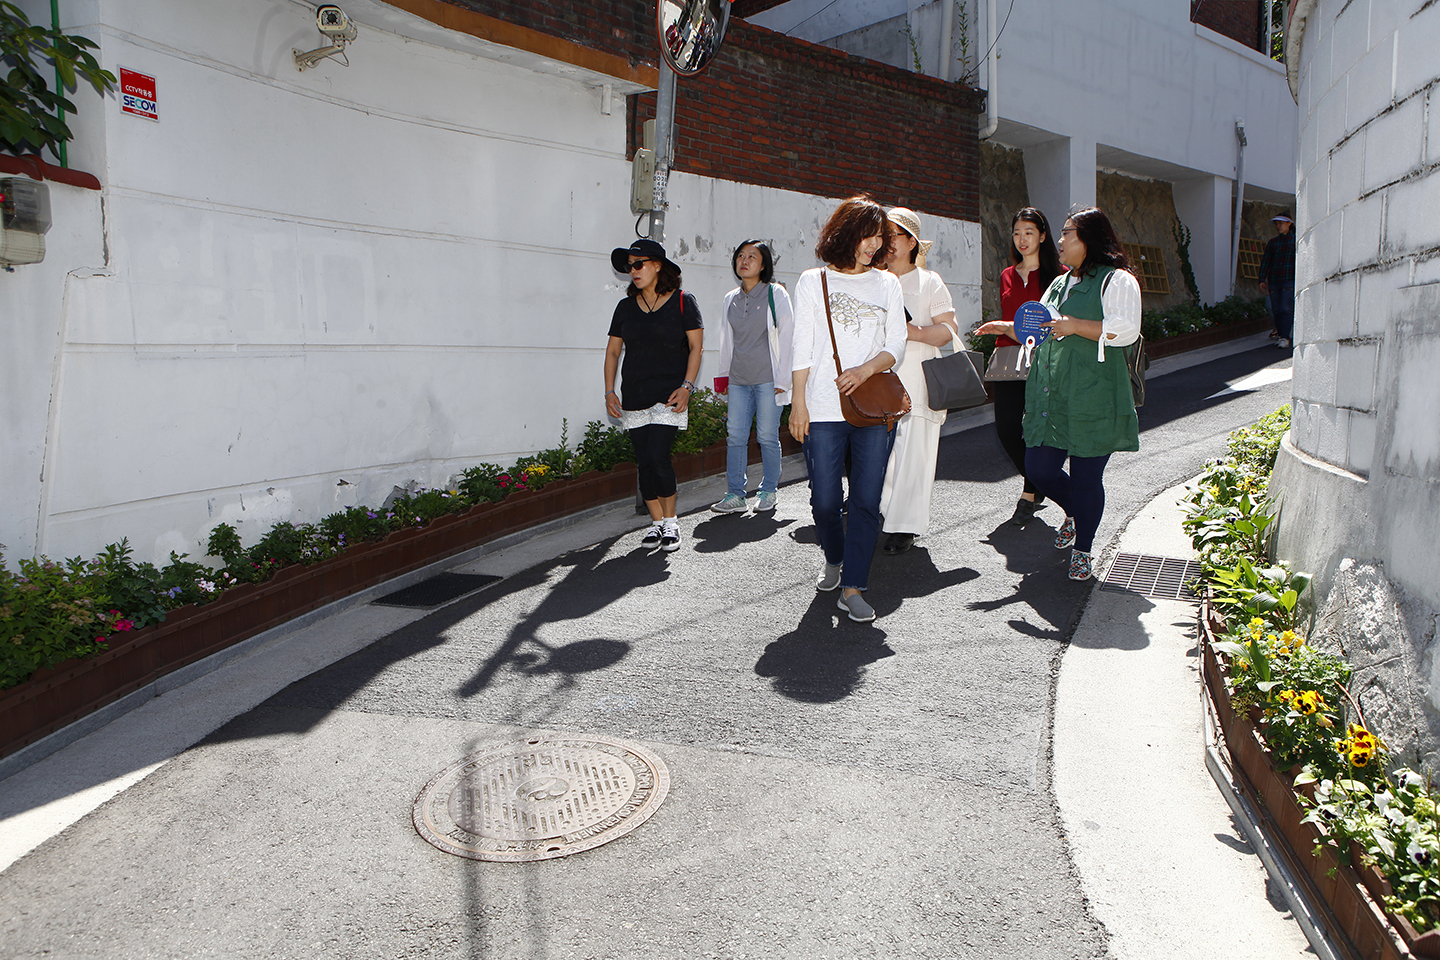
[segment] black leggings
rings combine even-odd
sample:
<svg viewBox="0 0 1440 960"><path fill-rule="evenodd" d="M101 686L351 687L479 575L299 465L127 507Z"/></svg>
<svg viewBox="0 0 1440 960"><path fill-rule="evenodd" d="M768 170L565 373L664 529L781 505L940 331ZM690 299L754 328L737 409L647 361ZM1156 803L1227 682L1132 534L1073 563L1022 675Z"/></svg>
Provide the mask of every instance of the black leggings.
<svg viewBox="0 0 1440 960"><path fill-rule="evenodd" d="M636 457L639 486L642 500L648 501L674 496L677 490L677 480L670 454L674 437L678 431L678 427L655 424L649 424L628 431Z"/></svg>
<svg viewBox="0 0 1440 960"><path fill-rule="evenodd" d="M997 435L1007 455L1024 479L1024 493L1034 495L1037 503L1044 501L1038 489L1026 474L1025 462L1026 452L1022 429L1026 385L1025 381L996 381L991 383L994 397L994 415Z"/></svg>

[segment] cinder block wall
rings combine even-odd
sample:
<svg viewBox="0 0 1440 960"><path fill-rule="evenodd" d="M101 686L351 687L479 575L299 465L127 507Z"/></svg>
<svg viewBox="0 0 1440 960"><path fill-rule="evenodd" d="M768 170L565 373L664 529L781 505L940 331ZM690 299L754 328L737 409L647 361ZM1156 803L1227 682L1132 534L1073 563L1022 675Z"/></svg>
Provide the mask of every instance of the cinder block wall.
<svg viewBox="0 0 1440 960"><path fill-rule="evenodd" d="M1432 762L1440 755L1440 656L1435 645L1440 607L1440 314L1440 62L1432 54L1440 40L1440 5L1414 0L1388 4L1363 0L1322 0L1294 5L1305 15L1298 62L1291 65L1300 111L1297 199L1298 247L1293 427L1278 463L1274 487L1284 496L1277 549L1295 567L1316 572L1322 637L1376 667L1357 679L1369 719L1390 725L1389 736Z"/></svg>

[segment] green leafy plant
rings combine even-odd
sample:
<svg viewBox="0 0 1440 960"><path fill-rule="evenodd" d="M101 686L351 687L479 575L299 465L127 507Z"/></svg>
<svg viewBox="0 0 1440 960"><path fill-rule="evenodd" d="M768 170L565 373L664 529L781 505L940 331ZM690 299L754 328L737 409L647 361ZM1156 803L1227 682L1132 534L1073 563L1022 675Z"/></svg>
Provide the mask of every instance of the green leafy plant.
<svg viewBox="0 0 1440 960"><path fill-rule="evenodd" d="M52 666L71 658L86 656L104 649L112 632L127 632L134 624L107 617L111 599L103 592L103 582L79 558L62 565L43 558L20 561L18 576L0 565L0 688L12 686L30 677L36 670Z"/></svg>
<svg viewBox="0 0 1440 960"><path fill-rule="evenodd" d="M688 427L677 434L672 449L678 453L696 453L710 446L725 441L728 435L727 416L727 404L711 391L701 387L692 394L688 408Z"/></svg>
<svg viewBox="0 0 1440 960"><path fill-rule="evenodd" d="M1191 231L1176 217L1172 222L1172 233L1176 242L1183 278L1192 301L1199 303L1200 299L1197 282L1194 273L1189 251L1191 236Z"/></svg>
<svg viewBox="0 0 1440 960"><path fill-rule="evenodd" d="M576 451L577 466L576 474L592 469L604 471L613 468L617 463L635 461L633 447L628 434L619 428L608 426L599 421L590 421Z"/></svg>
<svg viewBox="0 0 1440 960"><path fill-rule="evenodd" d="M56 150L74 137L62 113L75 113L76 107L64 94L65 88L74 88L82 78L102 94L114 87L117 77L103 69L89 50L98 48L95 43L79 35L67 35L55 28L31 24L24 12L13 3L0 0L0 62L10 69L0 82L0 146L14 153L38 152L46 148ZM59 78L61 89L51 90L42 70L44 61L51 63Z"/></svg>

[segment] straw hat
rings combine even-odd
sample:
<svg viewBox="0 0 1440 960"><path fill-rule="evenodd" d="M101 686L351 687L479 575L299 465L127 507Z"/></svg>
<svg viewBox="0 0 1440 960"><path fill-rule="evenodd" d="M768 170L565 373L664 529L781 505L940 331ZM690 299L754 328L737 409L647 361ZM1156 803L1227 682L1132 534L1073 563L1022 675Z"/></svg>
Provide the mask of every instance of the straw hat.
<svg viewBox="0 0 1440 960"><path fill-rule="evenodd" d="M919 216L913 211L903 207L897 207L890 210L888 214L889 220L901 228L919 244L919 248L915 263L918 267L925 268L927 253L933 245L933 241L920 239L921 228Z"/></svg>

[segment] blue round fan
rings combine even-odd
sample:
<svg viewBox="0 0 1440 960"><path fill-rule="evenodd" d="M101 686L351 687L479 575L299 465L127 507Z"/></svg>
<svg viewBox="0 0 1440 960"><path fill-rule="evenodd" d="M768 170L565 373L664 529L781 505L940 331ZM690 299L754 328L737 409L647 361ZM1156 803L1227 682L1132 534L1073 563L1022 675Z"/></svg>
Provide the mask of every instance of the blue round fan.
<svg viewBox="0 0 1440 960"><path fill-rule="evenodd" d="M1059 318L1048 307L1037 301L1031 301L1024 304L1017 309L1014 320L1015 338L1022 345L1026 343L1028 338L1034 338L1034 346L1040 346L1050 334L1050 329L1041 325L1051 322Z"/></svg>

